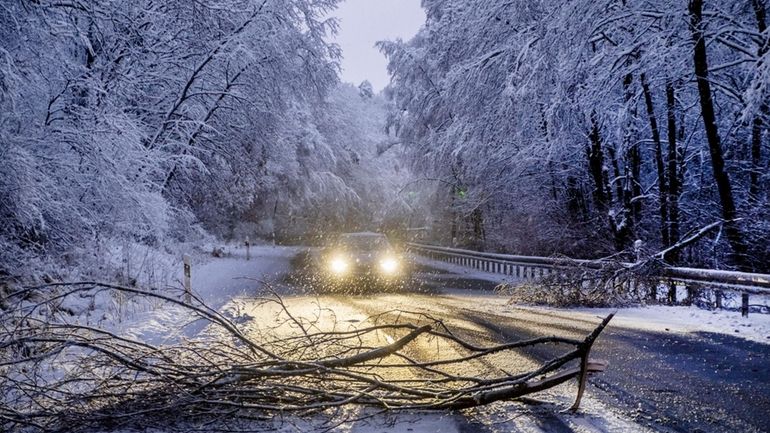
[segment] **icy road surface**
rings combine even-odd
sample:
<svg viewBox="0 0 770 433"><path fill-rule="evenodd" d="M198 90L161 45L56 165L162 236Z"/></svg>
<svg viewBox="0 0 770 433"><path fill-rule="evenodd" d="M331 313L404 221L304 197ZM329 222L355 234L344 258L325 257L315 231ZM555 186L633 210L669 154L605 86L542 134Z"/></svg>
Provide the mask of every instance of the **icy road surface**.
<svg viewBox="0 0 770 433"><path fill-rule="evenodd" d="M769 322L767 316L757 315L742 323L743 329L756 328L751 339L737 337L735 318L706 320L712 313L677 307L656 307L652 309L621 310L594 347L592 358L609 360L609 370L591 378L587 396L577 414L565 413L575 395L576 384L569 383L536 395L538 402L500 404L461 413L381 415L338 427L334 431L355 432L561 432L767 432L770 409L770 346L762 341ZM510 341L552 334L571 337L584 337L608 311L584 309L574 310L509 305L506 298L493 294L493 282L422 265L413 290L399 293L373 293L357 296L328 294L308 295L278 277L292 272L287 263L296 250L264 248L252 262L237 262L237 258L207 263L203 286L198 280L198 288L204 298L213 299L227 315L244 318L242 326L266 326L274 317L275 305L260 303L256 297L262 294L258 280L269 274L273 289L279 290L293 315L314 318L321 308L328 318L319 320L318 327L362 323L369 317L400 310L429 314L441 319L464 337L482 343ZM558 346L522 351L520 359L500 360L527 368L554 355ZM296 431L298 425L285 425L277 420L276 431ZM434 346L410 349L429 357ZM237 290L227 289L237 283Z"/></svg>

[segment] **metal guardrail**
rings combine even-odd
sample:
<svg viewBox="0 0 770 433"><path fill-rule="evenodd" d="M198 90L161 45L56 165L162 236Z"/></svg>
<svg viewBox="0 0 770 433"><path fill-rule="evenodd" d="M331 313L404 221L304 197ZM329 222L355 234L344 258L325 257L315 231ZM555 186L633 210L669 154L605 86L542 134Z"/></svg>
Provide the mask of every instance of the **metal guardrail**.
<svg viewBox="0 0 770 433"><path fill-rule="evenodd" d="M438 260L487 272L511 276L526 280L532 280L547 275L557 269L564 269L577 266L599 269L611 262L600 260L578 260L562 258L513 255L482 252L415 243L407 243L408 250ZM661 280L681 283L685 285L703 286L720 290L738 292L742 294L742 313L748 314L749 294L760 295L770 295L770 275L764 274L682 267L663 268L660 276ZM632 263L624 263L625 266L632 266Z"/></svg>

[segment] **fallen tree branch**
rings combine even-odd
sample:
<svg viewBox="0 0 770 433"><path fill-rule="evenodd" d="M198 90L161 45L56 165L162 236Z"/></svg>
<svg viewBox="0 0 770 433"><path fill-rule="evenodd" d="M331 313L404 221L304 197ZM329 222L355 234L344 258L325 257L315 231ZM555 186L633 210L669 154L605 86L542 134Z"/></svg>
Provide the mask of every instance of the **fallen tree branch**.
<svg viewBox="0 0 770 433"><path fill-rule="evenodd" d="M17 291L1 300L12 307L0 316L0 396L0 431L84 431L96 428L143 427L197 420L209 422L226 413L229 419L264 419L272 413L294 413L301 417L353 405L392 410L416 409L431 410L460 409L524 397L578 378L578 393L573 409L579 406L588 373L602 371L607 365L589 359L590 349L611 318L611 314L583 341L555 336L485 346L462 339L437 319L425 315L403 312L412 322L395 321L326 332L317 327L310 333L301 316L292 315L284 302L275 302L283 318L275 328L249 331L196 299L192 305L154 291L90 282L40 286ZM77 323L81 319L60 312L68 301L82 302L83 296L117 296L153 299L181 309L182 313L206 320L209 325L201 335L165 344L148 344L90 324ZM503 372L480 369L478 375L459 375L453 367L469 370L480 361L491 362L493 355L546 344L568 345L571 349L530 371ZM408 352L420 340L427 344L445 345L447 355L411 356ZM290 324L294 334L280 334L280 323ZM394 336L382 345L383 333Z"/></svg>

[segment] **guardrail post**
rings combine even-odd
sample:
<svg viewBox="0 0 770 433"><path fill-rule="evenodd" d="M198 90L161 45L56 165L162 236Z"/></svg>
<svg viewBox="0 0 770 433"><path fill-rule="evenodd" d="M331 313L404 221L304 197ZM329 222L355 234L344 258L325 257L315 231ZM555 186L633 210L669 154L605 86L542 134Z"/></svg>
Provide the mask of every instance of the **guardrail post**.
<svg viewBox="0 0 770 433"><path fill-rule="evenodd" d="M748 317L749 311L749 294L747 293L742 293L741 298L742 298L741 313L743 317Z"/></svg>

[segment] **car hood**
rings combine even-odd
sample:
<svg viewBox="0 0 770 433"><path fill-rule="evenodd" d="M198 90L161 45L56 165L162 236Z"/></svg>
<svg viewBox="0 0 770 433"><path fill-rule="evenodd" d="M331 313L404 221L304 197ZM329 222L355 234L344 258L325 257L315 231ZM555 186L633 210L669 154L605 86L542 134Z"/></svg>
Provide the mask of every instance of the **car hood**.
<svg viewBox="0 0 770 433"><path fill-rule="evenodd" d="M347 254L350 259L356 263L362 265L370 264L374 264L384 256L387 254L384 252L353 252Z"/></svg>

